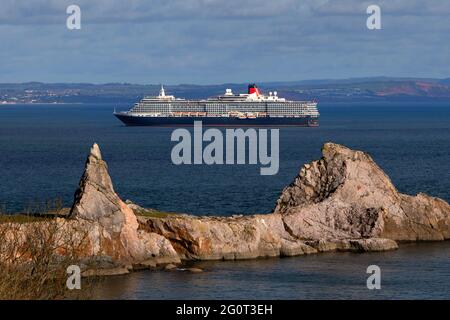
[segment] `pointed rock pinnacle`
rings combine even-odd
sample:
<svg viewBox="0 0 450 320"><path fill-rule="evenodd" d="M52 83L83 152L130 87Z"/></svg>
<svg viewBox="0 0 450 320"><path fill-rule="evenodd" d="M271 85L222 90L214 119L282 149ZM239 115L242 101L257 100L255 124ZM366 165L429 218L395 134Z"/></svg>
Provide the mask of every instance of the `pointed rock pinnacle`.
<svg viewBox="0 0 450 320"><path fill-rule="evenodd" d="M94 143L90 150L90 156L94 157L99 160L102 160L102 157L100 149L97 143Z"/></svg>

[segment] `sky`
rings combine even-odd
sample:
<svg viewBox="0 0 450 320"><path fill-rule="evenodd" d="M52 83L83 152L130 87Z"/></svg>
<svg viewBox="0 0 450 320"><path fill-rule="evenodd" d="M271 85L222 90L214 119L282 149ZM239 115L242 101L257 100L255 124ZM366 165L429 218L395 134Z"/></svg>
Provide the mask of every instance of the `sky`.
<svg viewBox="0 0 450 320"><path fill-rule="evenodd" d="M150 84L156 83L177 84L183 83L202 84L283 81L315 79L335 79L378 76L448 78L450 73L450 0L389 0L383 1L339 0L89 0L0 0L0 83L37 81L44 82L82 82L97 83L120 82ZM67 17L66 8L73 3L81 8L81 30L69 30L66 25ZM381 30L369 30L366 25L368 6L374 4L381 8Z"/></svg>

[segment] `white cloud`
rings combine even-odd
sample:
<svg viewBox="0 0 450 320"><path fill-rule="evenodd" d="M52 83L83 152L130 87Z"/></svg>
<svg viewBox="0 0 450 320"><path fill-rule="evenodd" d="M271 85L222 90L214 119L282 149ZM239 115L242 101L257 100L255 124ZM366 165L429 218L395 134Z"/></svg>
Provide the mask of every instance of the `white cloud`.
<svg viewBox="0 0 450 320"><path fill-rule="evenodd" d="M141 82L202 83L254 80L258 81L381 75L449 77L450 73L449 57L450 23L447 17L450 5L432 0L424 3L414 0L377 1L382 7L383 30L374 32L368 31L366 27L365 2L354 0L318 0L312 1L286 0L282 1L234 0L161 0L147 1L89 0L69 1L61 0L33 1L31 7L24 1L1 0L5 9L0 10L0 38L2 42L0 73L0 82L39 80L46 81L108 82L113 81ZM80 5L82 12L82 30L69 32L65 27L65 6L75 2Z"/></svg>
<svg viewBox="0 0 450 320"><path fill-rule="evenodd" d="M406 15L450 15L450 2L438 0L421 1L417 0L380 0L376 1L346 0L226 0L109 0L36 0L32 1L20 0L2 0L0 15L0 24L47 24L60 23L65 20L67 5L76 4L81 7L85 23L115 23L132 22L137 23L176 19L186 20L219 18L224 19L262 19L268 17L299 16L328 16L359 15L364 12L368 5L376 3L381 6L385 14Z"/></svg>

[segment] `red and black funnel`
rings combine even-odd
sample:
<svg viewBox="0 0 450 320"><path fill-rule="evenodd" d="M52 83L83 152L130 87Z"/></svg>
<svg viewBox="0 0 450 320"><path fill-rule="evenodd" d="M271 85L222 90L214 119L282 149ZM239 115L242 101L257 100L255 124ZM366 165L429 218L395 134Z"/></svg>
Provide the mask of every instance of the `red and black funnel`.
<svg viewBox="0 0 450 320"><path fill-rule="evenodd" d="M249 84L248 87L248 94L251 94L256 93L257 96L261 95L260 94L260 92L257 86L255 85L257 84Z"/></svg>

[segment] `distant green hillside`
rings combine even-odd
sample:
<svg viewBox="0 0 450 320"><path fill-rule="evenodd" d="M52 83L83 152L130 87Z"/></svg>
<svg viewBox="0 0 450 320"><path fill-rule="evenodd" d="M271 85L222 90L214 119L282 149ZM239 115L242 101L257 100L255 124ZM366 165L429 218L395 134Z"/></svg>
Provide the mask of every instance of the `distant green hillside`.
<svg viewBox="0 0 450 320"><path fill-rule="evenodd" d="M278 91L280 96L295 100L312 99L317 99L321 101L366 101L389 100L450 100L450 79L398 78L375 77L373 78L357 78L337 80L330 79L318 80L308 80L292 82L270 82L257 84L264 91ZM30 82L15 84L0 84L0 103L84 103L89 102L127 104L133 103L145 95L156 95L160 87L159 83L146 85L123 83L92 84L86 83L48 83ZM233 84L200 85L184 84L165 86L167 92L176 96L191 99L205 98L223 93L226 88L231 88L233 92L240 93L246 92L247 83Z"/></svg>

